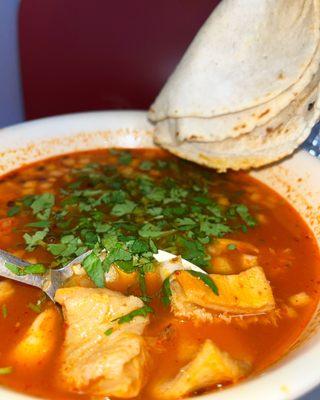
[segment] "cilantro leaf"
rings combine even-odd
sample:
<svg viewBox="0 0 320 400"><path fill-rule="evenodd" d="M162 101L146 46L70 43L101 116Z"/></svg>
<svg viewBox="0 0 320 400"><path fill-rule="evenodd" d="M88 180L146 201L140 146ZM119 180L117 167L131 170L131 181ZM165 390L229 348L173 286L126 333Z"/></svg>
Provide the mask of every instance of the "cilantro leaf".
<svg viewBox="0 0 320 400"><path fill-rule="evenodd" d="M61 243L59 244L49 244L47 247L47 248L54 256L61 255L65 250L67 246L67 245Z"/></svg>
<svg viewBox="0 0 320 400"><path fill-rule="evenodd" d="M37 304L33 303L29 303L28 305L28 309L29 308L36 313L39 314L42 312L41 305L36 303Z"/></svg>
<svg viewBox="0 0 320 400"><path fill-rule="evenodd" d="M7 212L7 216L9 217L12 217L19 213L20 213L21 209L22 208L18 205L16 205L12 206Z"/></svg>
<svg viewBox="0 0 320 400"><path fill-rule="evenodd" d="M108 336L112 334L113 330L113 328L110 328L108 329L103 333L107 336Z"/></svg>
<svg viewBox="0 0 320 400"><path fill-rule="evenodd" d="M124 165L127 165L131 163L132 159L132 155L130 153L126 152L122 152L120 156L119 157L119 162Z"/></svg>
<svg viewBox="0 0 320 400"><path fill-rule="evenodd" d="M47 268L42 264L38 263L39 264L32 264L21 267L9 262L5 262L5 267L10 270L13 274L20 276L26 275L29 274L44 274L47 272Z"/></svg>
<svg viewBox="0 0 320 400"><path fill-rule="evenodd" d="M181 198L185 198L187 196L188 192L187 190L179 187L173 187L175 188L171 188L170 193L170 197L173 201L177 201L178 202Z"/></svg>
<svg viewBox="0 0 320 400"><path fill-rule="evenodd" d="M55 197L53 194L49 193L44 193L44 194L36 196L34 200L31 204L31 208L32 208L34 214L36 214L49 208L52 208L55 202Z"/></svg>
<svg viewBox="0 0 320 400"><path fill-rule="evenodd" d="M149 247L147 243L139 239L135 240L131 247L131 251L134 253L143 253L149 250Z"/></svg>
<svg viewBox="0 0 320 400"><path fill-rule="evenodd" d="M147 213L151 215L152 216L158 216L162 214L163 210L163 208L161 207L151 207L147 209Z"/></svg>
<svg viewBox="0 0 320 400"><path fill-rule="evenodd" d="M129 214L135 209L137 205L136 203L132 201L126 200L125 202L120 204L116 204L112 209L111 211L111 215L116 216L123 216L127 214Z"/></svg>
<svg viewBox="0 0 320 400"><path fill-rule="evenodd" d="M24 267L23 269L25 274L44 274L47 272L47 268L42 264L40 263L36 263L38 264L32 264Z"/></svg>
<svg viewBox="0 0 320 400"><path fill-rule="evenodd" d="M105 270L109 272L110 265L114 263L118 264L120 268L129 273L134 271L133 264L131 263L122 263L125 262L130 262L132 259L132 255L129 251L124 248L123 248L121 243L116 243L111 249L107 255L104 261L103 265Z"/></svg>
<svg viewBox="0 0 320 400"><path fill-rule="evenodd" d="M216 237L220 237L227 233L231 232L231 228L228 226L224 224L220 223L213 223L206 219L204 219L200 224L200 231L205 233L207 235L212 235Z"/></svg>
<svg viewBox="0 0 320 400"><path fill-rule="evenodd" d="M154 187L146 196L146 198L152 201L159 202L163 201L166 197L166 192L163 188L159 187Z"/></svg>
<svg viewBox="0 0 320 400"><path fill-rule="evenodd" d="M197 227L197 222L192 219L188 217L184 217L186 218L177 218L175 221L175 222L179 227L180 230L186 230L193 229L196 225Z"/></svg>
<svg viewBox="0 0 320 400"><path fill-rule="evenodd" d="M155 238L159 237L163 234L162 230L153 224L151 223L147 223L142 226L142 227L138 232L141 237L148 238Z"/></svg>
<svg viewBox="0 0 320 400"><path fill-rule="evenodd" d="M35 232L33 235L31 235L27 233L24 234L23 237L27 245L26 249L27 251L31 251L42 242L47 235L49 231L49 229L48 228L44 229L45 230Z"/></svg>
<svg viewBox="0 0 320 400"><path fill-rule="evenodd" d="M190 270L186 270L188 273L200 279L218 296L219 294L218 288L212 279L206 274L198 271Z"/></svg>
<svg viewBox="0 0 320 400"><path fill-rule="evenodd" d="M143 270L140 270L138 276L139 284L142 296L146 301L147 299L147 290L146 285L145 274Z"/></svg>
<svg viewBox="0 0 320 400"><path fill-rule="evenodd" d="M45 228L50 227L50 221L45 220L41 220L41 221L32 222L27 224L28 227L30 227Z"/></svg>
<svg viewBox="0 0 320 400"><path fill-rule="evenodd" d="M4 319L7 318L8 314L8 310L6 305L4 303L2 306L2 316Z"/></svg>
<svg viewBox="0 0 320 400"><path fill-rule="evenodd" d="M144 306L129 313L120 317L114 321L118 321L118 324L122 324L130 322L137 316L144 316L144 317L151 313L155 313L154 312L153 308L147 305Z"/></svg>
<svg viewBox="0 0 320 400"><path fill-rule="evenodd" d="M181 249L181 253L182 257L200 267L205 267L207 264L210 257L207 253L206 255L205 247L198 241L191 240L187 239L181 236L177 238L177 241L178 245Z"/></svg>
<svg viewBox="0 0 320 400"><path fill-rule="evenodd" d="M162 301L165 306L168 306L170 303L172 295L172 293L170 285L170 276L169 276L163 281L162 290Z"/></svg>
<svg viewBox="0 0 320 400"><path fill-rule="evenodd" d="M153 162L149 161L144 161L140 163L139 169L143 171L149 171L153 166Z"/></svg>
<svg viewBox="0 0 320 400"><path fill-rule="evenodd" d="M5 266L6 268L10 270L13 274L18 275L24 275L23 272L22 268L19 268L17 265L7 262L6 261Z"/></svg>
<svg viewBox="0 0 320 400"><path fill-rule="evenodd" d="M256 221L251 215L249 212L248 207L243 204L240 204L235 206L236 211L241 218L249 227L253 227L256 225Z"/></svg>
<svg viewBox="0 0 320 400"><path fill-rule="evenodd" d="M107 251L112 249L116 244L118 242L118 238L117 235L112 234L105 237L102 241L104 247Z"/></svg>
<svg viewBox="0 0 320 400"><path fill-rule="evenodd" d="M102 267L102 262L98 255L97 255L93 252L87 256L84 260L82 264L83 267L89 276L95 284L97 287L101 288L105 287L105 280L104 271Z"/></svg>
<svg viewBox="0 0 320 400"><path fill-rule="evenodd" d="M168 162L164 160L157 160L156 163L157 166L160 170L168 168Z"/></svg>
<svg viewBox="0 0 320 400"><path fill-rule="evenodd" d="M149 239L149 245L150 249L152 252L152 253L156 254L158 251L158 249L156 245L152 239Z"/></svg>
<svg viewBox="0 0 320 400"><path fill-rule="evenodd" d="M210 205L212 203L212 199L208 197L200 196L196 196L195 198L194 196L194 201L197 203L204 205Z"/></svg>

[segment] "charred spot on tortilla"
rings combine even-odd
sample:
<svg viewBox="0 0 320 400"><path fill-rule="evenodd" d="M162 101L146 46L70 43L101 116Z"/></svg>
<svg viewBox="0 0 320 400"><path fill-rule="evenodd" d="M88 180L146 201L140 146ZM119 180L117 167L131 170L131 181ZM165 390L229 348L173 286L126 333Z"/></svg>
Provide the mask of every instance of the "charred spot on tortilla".
<svg viewBox="0 0 320 400"><path fill-rule="evenodd" d="M310 111L314 108L315 102L311 102L313 103L309 103L308 106L308 111Z"/></svg>
<svg viewBox="0 0 320 400"><path fill-rule="evenodd" d="M266 110L259 115L258 118L259 119L260 119L264 116L268 114L270 111L270 109L268 109Z"/></svg>
<svg viewBox="0 0 320 400"><path fill-rule="evenodd" d="M243 124L235 126L233 129L236 131L238 131L238 130L246 128L247 124L245 123L243 123Z"/></svg>
<svg viewBox="0 0 320 400"><path fill-rule="evenodd" d="M198 136L193 134L193 135L190 136L190 139L191 141L197 139L198 137Z"/></svg>

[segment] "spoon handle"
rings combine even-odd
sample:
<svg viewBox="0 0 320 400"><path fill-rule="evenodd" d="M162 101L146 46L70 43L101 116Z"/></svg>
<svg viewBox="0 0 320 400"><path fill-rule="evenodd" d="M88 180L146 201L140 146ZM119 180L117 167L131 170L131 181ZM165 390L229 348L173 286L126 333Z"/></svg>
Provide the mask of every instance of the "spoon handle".
<svg viewBox="0 0 320 400"><path fill-rule="evenodd" d="M33 274L23 275L17 275L10 271L5 265L7 263L13 264L19 268L27 266L31 264L12 255L0 249L0 276L7 278L24 283L30 285L42 288L45 281L45 277L43 276Z"/></svg>

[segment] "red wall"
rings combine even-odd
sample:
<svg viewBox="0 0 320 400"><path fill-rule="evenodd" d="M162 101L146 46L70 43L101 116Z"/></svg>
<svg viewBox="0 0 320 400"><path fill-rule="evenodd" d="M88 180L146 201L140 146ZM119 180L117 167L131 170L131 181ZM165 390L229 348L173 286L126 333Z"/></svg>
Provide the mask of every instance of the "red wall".
<svg viewBox="0 0 320 400"><path fill-rule="evenodd" d="M150 104L182 55L194 35L218 2L213 0L52 0L22 0L19 17L19 31L21 70L26 116L27 120L50 115L88 110L127 108L146 109Z"/></svg>

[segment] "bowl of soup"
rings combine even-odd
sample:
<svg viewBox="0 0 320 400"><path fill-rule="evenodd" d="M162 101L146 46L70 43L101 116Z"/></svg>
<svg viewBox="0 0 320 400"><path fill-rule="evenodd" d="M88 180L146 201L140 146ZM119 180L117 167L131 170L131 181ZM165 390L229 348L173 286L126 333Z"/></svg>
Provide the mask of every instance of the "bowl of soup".
<svg viewBox="0 0 320 400"><path fill-rule="evenodd" d="M32 398L78 400L125 398L150 400L190 398L215 399L294 399L320 383L320 373L317 367L320 356L320 342L318 305L320 284L319 221L320 199L320 162L301 150L284 161L255 171L219 173L177 158L153 145L153 129L143 112L120 111L76 114L33 121L0 130L0 248L28 261L37 266L31 271L41 274L62 266L89 249L91 254L80 264L74 266L74 275L56 292L54 304L39 289L0 277L0 397L12 400Z"/></svg>

